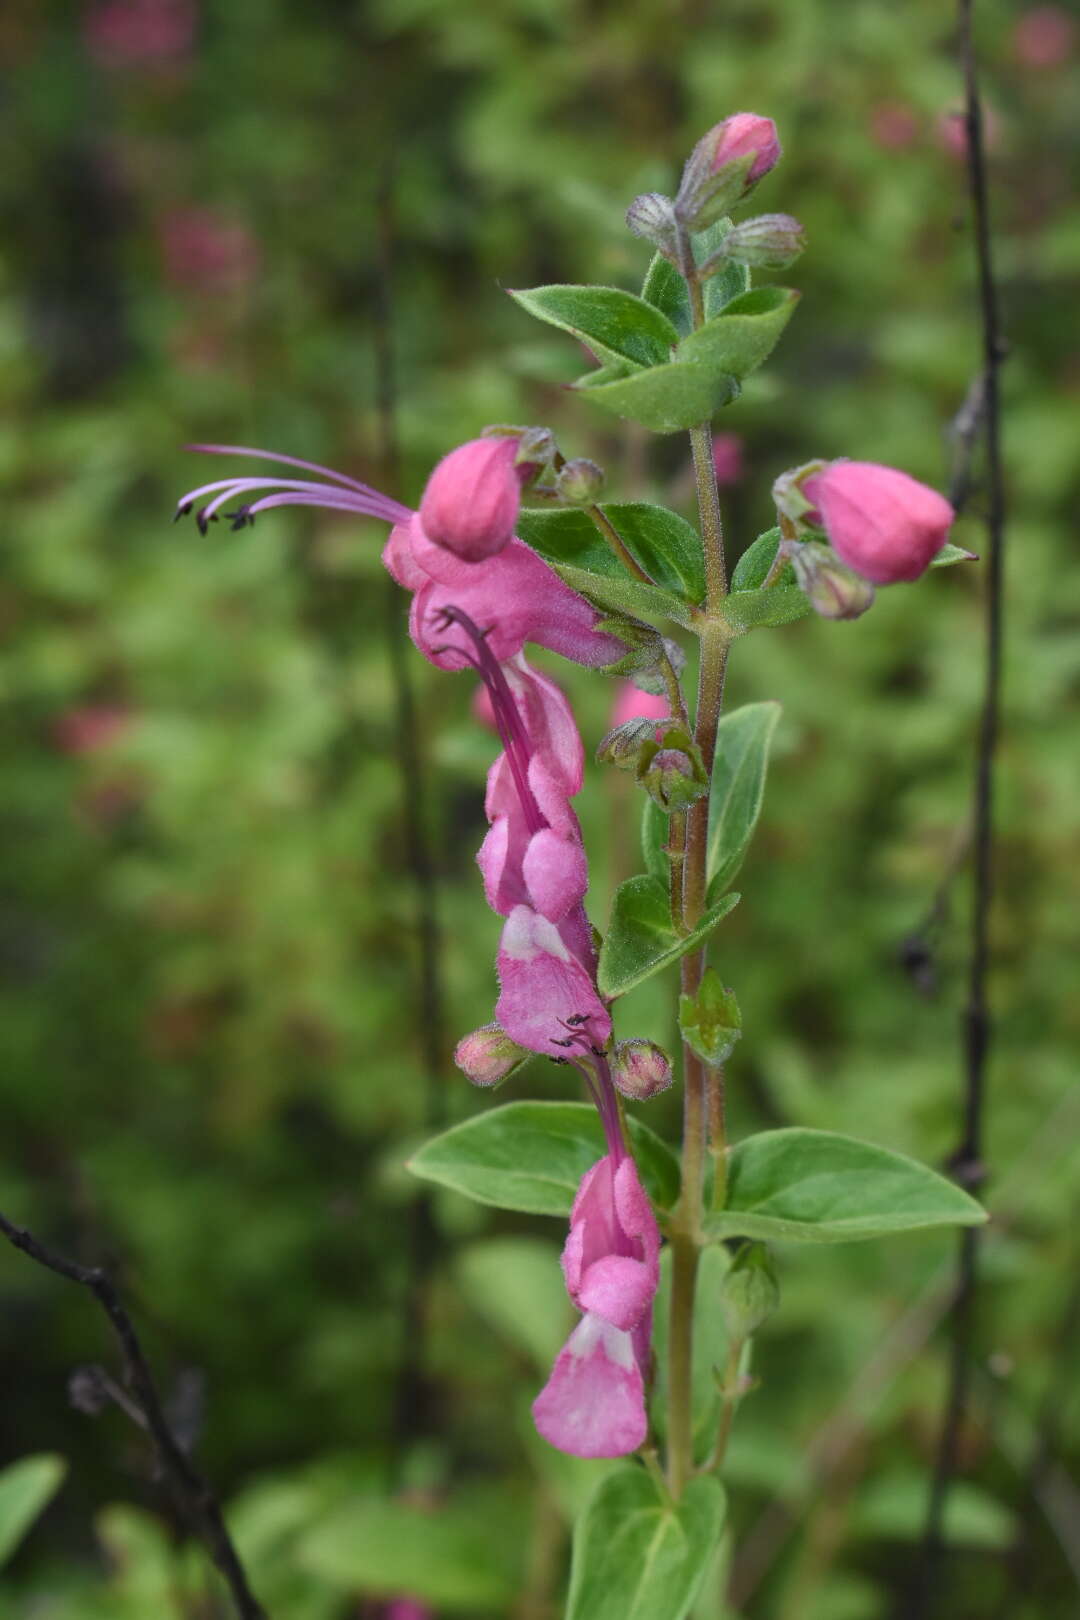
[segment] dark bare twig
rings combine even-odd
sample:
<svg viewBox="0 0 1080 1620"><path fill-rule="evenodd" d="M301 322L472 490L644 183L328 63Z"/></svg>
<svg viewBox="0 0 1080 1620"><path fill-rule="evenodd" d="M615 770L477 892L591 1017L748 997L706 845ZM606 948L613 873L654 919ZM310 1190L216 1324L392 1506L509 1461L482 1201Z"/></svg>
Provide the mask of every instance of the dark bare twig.
<svg viewBox="0 0 1080 1620"><path fill-rule="evenodd" d="M106 1314L120 1346L126 1382L136 1400L162 1472L172 1488L178 1505L226 1581L237 1614L243 1620L267 1620L267 1614L254 1595L211 1486L181 1447L167 1419L133 1323L111 1278L100 1268L82 1266L48 1249L31 1233L0 1214L0 1234L35 1263L90 1291Z"/></svg>
<svg viewBox="0 0 1080 1620"><path fill-rule="evenodd" d="M987 990L990 912L993 895L993 799L995 754L1000 728L1005 513L998 372L1004 354L993 266L983 125L973 38L973 0L959 0L960 50L964 78L967 167L972 212L983 345L983 429L986 449L987 519L986 659L984 696L976 763L973 826L974 873L970 976L964 1023L964 1089L961 1139L951 1164L955 1175L968 1189L977 1186L985 1176L982 1154L987 1063L992 1032ZM916 1578L916 1600L912 1612L928 1615L932 1598L940 1603L944 1512L958 1461L959 1442L972 1373L979 1238L975 1228L965 1228L960 1240L948 1386Z"/></svg>
<svg viewBox="0 0 1080 1620"><path fill-rule="evenodd" d="M419 948L417 1007L422 1064L425 1078L424 1125L437 1131L446 1121L445 1045L436 880L425 813L426 785L422 762L417 712L402 621L400 592L393 579L386 582L385 626L395 702L395 725L402 782L402 814L406 859L413 885ZM393 1407L394 1453L400 1455L403 1441L423 1428L427 1402L423 1321L424 1286L435 1254L436 1236L430 1194L421 1186L412 1200L409 1215L402 1339ZM400 482L400 455L397 431L397 388L393 337L394 235L394 171L392 159L384 166L376 203L379 252L374 343L380 462L391 489Z"/></svg>

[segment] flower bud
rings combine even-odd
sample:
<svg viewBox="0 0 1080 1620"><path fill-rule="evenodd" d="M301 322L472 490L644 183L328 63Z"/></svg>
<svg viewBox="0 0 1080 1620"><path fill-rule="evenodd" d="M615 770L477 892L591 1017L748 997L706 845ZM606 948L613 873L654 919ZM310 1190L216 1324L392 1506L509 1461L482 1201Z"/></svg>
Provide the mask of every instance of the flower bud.
<svg viewBox="0 0 1080 1620"><path fill-rule="evenodd" d="M566 462L556 476L556 488L563 501L572 505L592 505L597 501L605 483L603 470L595 463L585 458L575 458Z"/></svg>
<svg viewBox="0 0 1080 1620"><path fill-rule="evenodd" d="M829 547L816 542L791 543L788 552L798 584L807 596L815 612L826 619L847 620L858 618L873 604L875 593L873 585L867 580L846 567Z"/></svg>
<svg viewBox="0 0 1080 1620"><path fill-rule="evenodd" d="M657 1044L644 1039L635 1038L616 1044L611 1061L611 1071L614 1084L623 1095L633 1100L644 1101L669 1088L672 1082L672 1067L669 1058Z"/></svg>
<svg viewBox="0 0 1080 1620"><path fill-rule="evenodd" d="M494 1087L504 1080L531 1054L512 1040L497 1023L493 1022L464 1037L458 1044L454 1056L455 1063L472 1083L479 1087Z"/></svg>
<svg viewBox="0 0 1080 1620"><path fill-rule="evenodd" d="M864 578L880 585L914 580L923 573L946 542L955 514L947 499L899 470L872 463L836 460L801 480L801 493L812 508L805 521L821 525L840 559Z"/></svg>
<svg viewBox="0 0 1080 1620"><path fill-rule="evenodd" d="M647 750L650 758L657 750L655 721L651 718L638 715L619 723L608 732L597 747L596 758L598 763L613 765L616 769L638 771L643 750Z"/></svg>
<svg viewBox="0 0 1080 1620"><path fill-rule="evenodd" d="M759 1243L747 1243L740 1248L721 1288L721 1307L728 1333L732 1340L741 1342L751 1337L775 1310L779 1302L779 1289L766 1246Z"/></svg>
<svg viewBox="0 0 1080 1620"><path fill-rule="evenodd" d="M782 152L775 125L771 119L750 113L739 113L714 126L698 143L687 162L675 204L675 213L690 230L700 231L721 217L746 196L760 178L775 166Z"/></svg>
<svg viewBox="0 0 1080 1620"><path fill-rule="evenodd" d="M479 562L502 551L512 538L520 506L523 475L517 464L519 437L491 437L472 440L452 451L432 471L419 506L420 523L426 537L466 561Z"/></svg>
<svg viewBox="0 0 1080 1620"><path fill-rule="evenodd" d="M805 236L802 225L789 214L770 214L755 217L735 225L724 238L720 254L721 258L741 264L769 269L783 269L792 263L805 249Z"/></svg>
<svg viewBox="0 0 1080 1620"><path fill-rule="evenodd" d="M698 748L681 727L669 727L661 745L649 758L645 753L638 770L638 780L661 809L668 814L684 810L707 792L709 783Z"/></svg>
<svg viewBox="0 0 1080 1620"><path fill-rule="evenodd" d="M637 196L630 205L626 214L626 224L634 235L652 242L661 252L670 257L674 253L676 236L676 220L674 207L671 199L659 193L648 193Z"/></svg>

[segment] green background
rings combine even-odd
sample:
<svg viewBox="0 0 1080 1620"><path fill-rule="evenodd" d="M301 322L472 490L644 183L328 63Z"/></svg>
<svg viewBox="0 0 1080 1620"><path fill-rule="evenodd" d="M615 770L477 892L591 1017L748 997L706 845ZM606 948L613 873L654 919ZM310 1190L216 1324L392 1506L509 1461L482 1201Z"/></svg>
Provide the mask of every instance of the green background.
<svg viewBox="0 0 1080 1620"><path fill-rule="evenodd" d="M175 1412L234 1514L255 1583L275 1616L346 1620L410 1591L444 1614L557 1614L566 1561L566 1514L596 1477L531 1437L526 1409L569 1320L556 1264L561 1228L418 1193L403 1161L432 1125L487 1106L446 1060L456 1037L490 1018L496 933L474 866L492 738L470 716L471 685L406 657L421 739L423 795L402 783L400 699L387 652L404 641L405 602L381 573L379 527L285 510L240 533L169 523L176 496L219 470L182 450L187 440L266 445L332 464L415 502L435 459L489 422L544 422L607 470L609 496L692 506L686 441L627 430L562 389L583 368L576 344L529 321L501 289L575 279L638 287L648 255L621 222L635 192L671 188L692 141L726 113L749 108L776 118L787 153L755 198L804 221L810 249L785 278L805 296L783 344L716 426L743 436L744 476L722 493L734 553L770 524L772 477L812 455L886 461L947 489L955 456L949 428L981 363L964 168L941 129L960 99L953 17L934 0L484 1L208 0L184 27L186 6L9 1L0 28L10 154L0 174L2 824L0 828L1 1208L77 1258L109 1260L131 1302ZM1010 512L987 1201L977 1360L950 1564L953 1616L1064 1617L1076 1608L1080 1412L1071 1401L1078 1271L1077 916L1080 574L1073 565L1080 379L1074 350L1080 221L1065 205L1078 155L1079 37L1058 63L1035 65L1016 27L1032 8L979 0L1007 357L1003 379ZM983 569L971 564L886 592L856 624L809 622L745 639L733 655L730 703L777 697L784 706L761 828L713 959L741 1000L746 1034L729 1068L734 1132L791 1123L847 1131L943 1165L958 1140L968 887L965 841L981 674ZM941 1313L955 1240L936 1235L778 1256L784 1304L756 1348L761 1386L740 1412L729 1467L741 1607L725 1611L711 1582L698 1615L800 1620L886 1620L898 1599L918 1533L945 1375ZM0 1254L0 1464L46 1449L69 1459L67 1482L0 1577L0 1612L23 1617L222 1614L131 1423L70 1409L64 1386L75 1367L116 1358L92 1302L7 1250ZM629 784L592 767L579 806L595 864L590 909L602 923L613 884L640 866ZM419 987L420 904L408 853L406 797L423 824L434 869L444 1013L437 1029ZM590 750L605 730L614 684L559 664ZM669 1039L673 986L652 981L620 1011L619 1032ZM536 1063L510 1083L513 1096L572 1095L564 1072ZM133 52L133 16L173 19L172 45ZM932 962L913 976L903 948L933 910ZM982 550L979 486L954 538ZM676 1098L642 1111L672 1136Z"/></svg>

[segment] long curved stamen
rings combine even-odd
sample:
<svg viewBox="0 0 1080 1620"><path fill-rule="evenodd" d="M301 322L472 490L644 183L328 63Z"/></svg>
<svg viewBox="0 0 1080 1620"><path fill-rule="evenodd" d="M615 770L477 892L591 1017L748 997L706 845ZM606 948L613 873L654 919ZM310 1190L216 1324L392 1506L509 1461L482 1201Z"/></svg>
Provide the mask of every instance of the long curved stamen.
<svg viewBox="0 0 1080 1620"><path fill-rule="evenodd" d="M316 473L334 483L341 484L366 495L379 495L378 491L351 477L324 466L285 454L256 448L228 445L204 444L190 444L184 448L199 453L245 456L271 461ZM401 508L402 512L408 514L408 509Z"/></svg>
<svg viewBox="0 0 1080 1620"><path fill-rule="evenodd" d="M468 615L450 604L438 611L443 625L454 623L464 630L473 643L475 651L472 655L461 653L485 683L492 701L492 710L530 834L534 834L546 828L548 823L540 811L528 781L528 769L533 753L532 746L504 672L488 647L483 634Z"/></svg>

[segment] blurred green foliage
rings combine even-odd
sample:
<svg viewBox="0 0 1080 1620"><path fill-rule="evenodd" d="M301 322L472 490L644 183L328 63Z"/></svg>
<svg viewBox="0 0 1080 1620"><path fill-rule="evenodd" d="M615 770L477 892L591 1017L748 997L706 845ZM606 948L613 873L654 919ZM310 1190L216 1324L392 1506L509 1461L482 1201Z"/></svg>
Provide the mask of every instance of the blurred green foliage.
<svg viewBox="0 0 1080 1620"><path fill-rule="evenodd" d="M553 1280L561 1229L418 1193L402 1163L431 1122L487 1106L448 1065L426 1073L418 976L418 895L410 875L389 638L404 635L405 602L384 583L374 527L281 511L240 533L169 526L174 498L217 470L180 449L199 439L278 446L389 485L385 395L391 357L403 499L415 499L433 460L489 421L550 422L566 450L605 465L611 497L691 504L685 441L627 432L560 388L583 368L571 339L534 328L500 288L587 279L636 288L647 256L621 223L634 193L670 184L691 141L725 113L749 107L777 118L787 151L760 203L799 214L811 247L789 278L805 295L784 344L717 426L744 436L744 475L724 493L734 551L769 524L771 478L812 454L882 460L946 488L955 456L949 430L980 364L964 174L948 115L960 104L952 16L932 0L641 0L373 0L9 1L0 24L9 156L0 175L0 459L5 475L0 663L6 764L0 849L4 1151L0 1206L81 1258L107 1258L136 1310L175 1413L228 1502L255 1583L276 1617L343 1620L405 1590L446 1613L543 1615L565 1577L565 1517L604 1469L550 1453L527 1422L548 1333L522 1281L546 1254ZM953 1524L954 1615L1036 1620L1074 1612L1080 1422L1067 1373L1078 1261L1076 902L1080 587L1069 520L1079 491L1080 373L1069 351L1080 263L1080 219L1065 204L1079 146L1080 38L1039 62L1028 7L978 0L1008 356L1004 380L1011 515L987 1199L997 1218L985 1245L978 1376ZM982 570L961 566L887 592L857 624L803 623L738 644L730 701L778 698L785 707L761 827L715 956L745 1018L730 1077L734 1130L790 1123L846 1130L941 1164L958 1138L968 802L980 683ZM943 1382L942 1315L953 1243L944 1236L778 1256L784 1302L755 1349L761 1387L740 1411L730 1460L740 1613L780 1620L872 1620L889 1615L912 1557ZM140 1435L116 1409L91 1418L66 1406L67 1375L115 1353L88 1299L8 1252L0 1256L0 1465L48 1449L68 1459L67 1480L0 1580L3 1614L97 1618L208 1615L213 1578L178 1526ZM443 946L441 1048L490 1016L496 931L473 868L491 740L470 717L468 688L410 655ZM595 865L593 916L636 865L637 804L596 770L580 803ZM671 1040L673 987L651 981L620 1012L620 1032ZM563 666L590 747L605 731L613 687ZM514 1095L572 1095L563 1072L536 1063L511 1083ZM980 549L978 484L956 539ZM648 1123L675 1131L672 1097L648 1106ZM710 1590L699 1615L729 1614Z"/></svg>

